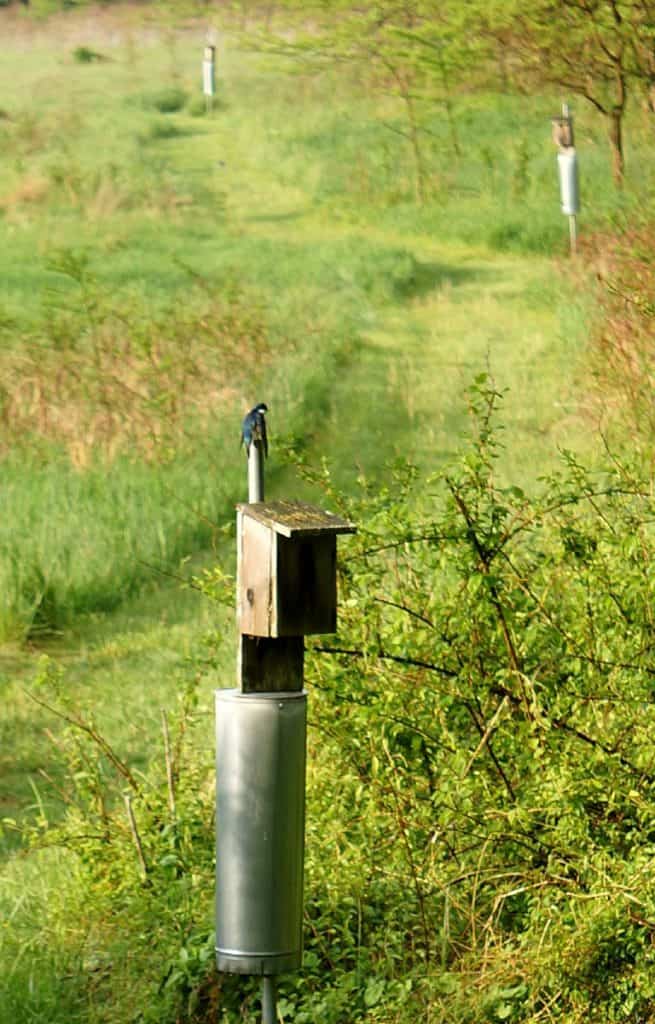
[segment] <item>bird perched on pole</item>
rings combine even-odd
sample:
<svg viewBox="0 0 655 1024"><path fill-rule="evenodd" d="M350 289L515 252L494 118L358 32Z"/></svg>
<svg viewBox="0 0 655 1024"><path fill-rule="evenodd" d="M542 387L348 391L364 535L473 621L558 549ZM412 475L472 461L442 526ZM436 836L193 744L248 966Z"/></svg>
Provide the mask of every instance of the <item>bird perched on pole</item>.
<svg viewBox="0 0 655 1024"><path fill-rule="evenodd" d="M266 427L265 414L268 410L266 403L260 403L247 413L242 422L241 439L241 444L245 445L246 451L249 455L250 445L256 442L260 442L265 455L268 455L268 445Z"/></svg>

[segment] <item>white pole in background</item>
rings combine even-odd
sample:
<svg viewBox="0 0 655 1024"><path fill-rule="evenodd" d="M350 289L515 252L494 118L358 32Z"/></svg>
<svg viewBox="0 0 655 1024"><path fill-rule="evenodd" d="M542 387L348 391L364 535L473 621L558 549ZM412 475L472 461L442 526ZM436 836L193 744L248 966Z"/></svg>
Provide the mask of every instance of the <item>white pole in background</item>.
<svg viewBox="0 0 655 1024"><path fill-rule="evenodd" d="M209 114L213 107L213 99L215 92L215 45L206 45L204 49L204 55L202 67L203 77L203 91L205 98L206 109Z"/></svg>
<svg viewBox="0 0 655 1024"><path fill-rule="evenodd" d="M562 103L562 117L553 118L553 138L559 150L557 155L561 206L562 212L568 217L570 249L571 255L575 255L577 248L577 215L580 209L579 179L577 155L574 143L573 122L568 103Z"/></svg>

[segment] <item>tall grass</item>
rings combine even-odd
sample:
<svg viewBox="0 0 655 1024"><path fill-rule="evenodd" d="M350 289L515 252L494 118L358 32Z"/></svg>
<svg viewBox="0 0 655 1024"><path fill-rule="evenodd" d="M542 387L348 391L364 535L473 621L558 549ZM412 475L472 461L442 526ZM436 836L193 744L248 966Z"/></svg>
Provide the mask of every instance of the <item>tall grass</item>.
<svg viewBox="0 0 655 1024"><path fill-rule="evenodd" d="M232 450L240 416L265 382L275 430L315 443L342 462L344 475L370 470L410 447L428 459L446 450L460 420L451 397L488 360L507 386L524 370L534 406L548 414L550 383L541 383L544 349L553 374L570 353L569 343L556 343L565 295L544 263L511 263L513 257L564 252L567 228L558 208L555 162L547 128L554 98L463 95L454 98L462 154L453 154L448 125L439 110L425 113L423 145L430 186L424 208L414 203L410 152L396 131L403 117L396 101L346 69L289 75L292 65L232 51L220 54L219 103L212 118L196 118L191 107L199 95L198 36L149 29L137 38L128 21L108 36L84 22L88 38L61 52L41 34L23 35L3 65L1 135L7 158L0 173L0 358L2 409L0 445L5 454L0 569L3 585L0 636L6 639L61 630L84 608L110 608L140 585L149 564L171 567L186 553L211 543L212 527L240 494L240 464ZM601 124L589 111L576 110L585 207L580 225L622 215L637 194L618 199L611 188ZM631 129L633 167L647 150L646 124L636 112ZM512 276L526 297L508 334L506 299ZM540 428L526 416L520 384L516 418L521 442ZM494 272L479 263L496 250L511 258ZM109 59L79 62L80 46ZM533 336L527 365L521 332Z"/></svg>
<svg viewBox="0 0 655 1024"><path fill-rule="evenodd" d="M225 443L218 439L196 452L191 466L181 457L155 470L143 464L119 461L109 470L101 464L76 473L62 457L39 468L34 465L27 479L22 465L5 461L3 472L3 499L14 514L2 522L0 542L5 639L58 632L70 625L76 613L111 610L160 569L169 569L191 551L210 546L218 525L229 516L231 489L236 489L236 474L227 477L217 468L226 457Z"/></svg>

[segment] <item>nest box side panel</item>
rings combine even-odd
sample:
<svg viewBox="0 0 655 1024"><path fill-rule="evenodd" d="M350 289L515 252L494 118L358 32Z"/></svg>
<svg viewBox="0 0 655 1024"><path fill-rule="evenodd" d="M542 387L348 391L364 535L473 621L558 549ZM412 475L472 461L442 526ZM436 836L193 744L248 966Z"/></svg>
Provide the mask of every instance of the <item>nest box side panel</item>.
<svg viewBox="0 0 655 1024"><path fill-rule="evenodd" d="M277 636L293 636L335 632L337 619L336 590L336 535L286 538L276 534L277 603L275 618Z"/></svg>
<svg viewBox="0 0 655 1024"><path fill-rule="evenodd" d="M272 572L274 535L269 528L246 515L239 514L240 526L238 568L238 601L239 633L254 636L270 636L272 628L273 583Z"/></svg>

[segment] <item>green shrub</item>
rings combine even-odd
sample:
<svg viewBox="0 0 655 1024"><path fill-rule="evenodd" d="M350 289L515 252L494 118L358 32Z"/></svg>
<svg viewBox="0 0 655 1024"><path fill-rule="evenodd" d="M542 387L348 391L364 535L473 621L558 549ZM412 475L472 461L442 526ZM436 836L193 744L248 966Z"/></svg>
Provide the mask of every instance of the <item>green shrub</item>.
<svg viewBox="0 0 655 1024"><path fill-rule="evenodd" d="M309 741L304 971L280 982L280 1012L300 1024L431 1020L464 1024L536 1024L545 1018L566 1024L589 1020L651 1024L655 1019L653 928L655 901L650 880L655 812L652 596L655 537L652 530L652 488L647 469L615 456L593 473L569 455L534 497L495 480L500 443L495 417L500 396L483 376L469 392L473 435L458 460L437 476L419 481L410 466L398 465L391 485L347 499L335 490L325 469L304 472L325 490L327 503L360 525L340 560L340 625L338 638L311 642L306 675L312 695ZM176 781L173 795L163 746L139 774L105 740L91 712L71 704L61 674L46 664L36 696L65 717L70 729L59 747L67 759L69 804L63 823L51 826L43 817L32 837L37 844L55 842L75 850L79 868L69 902L44 917L43 937L93 933L95 963L111 962L111 971L85 978L72 962L70 968L94 1012L112 998L106 1021L141 1019L255 1021L258 1010L254 983L215 978L210 907L213 881L213 767L202 743L192 745L197 680L213 661L216 638L195 659L178 709L169 712ZM208 595L232 602L230 581L219 571L197 582ZM140 852L126 813L127 792L140 837Z"/></svg>
<svg viewBox="0 0 655 1024"><path fill-rule="evenodd" d="M178 112L184 108L188 99L188 95L185 90L177 86L167 86L151 92L145 93L141 96L141 104L147 109L152 109L165 114Z"/></svg>
<svg viewBox="0 0 655 1024"><path fill-rule="evenodd" d="M655 418L652 399L652 390L655 371L652 340L655 317L655 278L651 255L655 232L651 217L647 215L619 232L600 234L583 242L585 258L593 260L598 272L598 311L590 348L590 368L593 381L592 394L601 421L606 419L608 405L613 408L612 426L620 426L632 444L650 449L655 435Z"/></svg>
<svg viewBox="0 0 655 1024"><path fill-rule="evenodd" d="M173 120L163 118L150 122L145 130L139 133L139 140L143 143L153 142L177 137L185 133Z"/></svg>
<svg viewBox="0 0 655 1024"><path fill-rule="evenodd" d="M73 52L73 59L78 63L85 64L104 61L108 59L101 54L84 45L78 45Z"/></svg>
<svg viewBox="0 0 655 1024"><path fill-rule="evenodd" d="M219 112L223 112L227 109L224 100L220 97L215 95L212 99L211 105L208 112L208 106L205 96L195 95L189 101L187 108L189 114L194 117L199 117L204 116L208 113L215 114Z"/></svg>
<svg viewBox="0 0 655 1024"><path fill-rule="evenodd" d="M187 108L189 114L194 117L202 117L206 115L207 111L207 104L205 98L200 96L194 96L189 100Z"/></svg>

